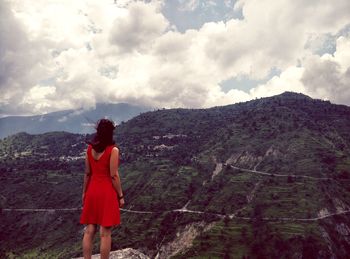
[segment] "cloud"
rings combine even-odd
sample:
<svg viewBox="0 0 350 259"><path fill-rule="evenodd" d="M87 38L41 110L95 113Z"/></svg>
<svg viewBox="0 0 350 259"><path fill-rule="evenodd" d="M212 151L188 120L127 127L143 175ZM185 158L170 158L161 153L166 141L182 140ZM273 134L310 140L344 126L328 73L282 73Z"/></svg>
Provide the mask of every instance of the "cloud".
<svg viewBox="0 0 350 259"><path fill-rule="evenodd" d="M275 76L265 84L258 86L250 91L251 96L256 97L260 97L269 96L281 93L285 91L289 91L302 92L315 98L331 100L336 103L349 104L350 96L350 37L341 36L336 41L336 50L333 55L325 54L321 56L313 54L306 55L301 62L300 66L294 66L287 69L279 76Z"/></svg>
<svg viewBox="0 0 350 259"><path fill-rule="evenodd" d="M315 55L308 57L305 61L305 71L300 81L305 85L308 93L319 98L332 100L338 103L350 104L350 87L349 89L350 81L350 37L344 37L342 36L337 39L335 55L326 54L321 57Z"/></svg>
<svg viewBox="0 0 350 259"><path fill-rule="evenodd" d="M260 85L250 90L250 95L255 98L260 97L264 97L276 95L282 93L286 91L303 92L305 93L304 85L300 81L302 76L304 72L304 68L300 67L289 67L278 76L275 76L271 79L265 84Z"/></svg>
<svg viewBox="0 0 350 259"><path fill-rule="evenodd" d="M139 2L132 4L125 15L116 18L113 24L109 40L111 44L117 45L122 52L131 51L135 49L141 50L139 49L147 50L151 41L158 37L164 32L168 25L168 22L165 18L159 11L159 4Z"/></svg>
<svg viewBox="0 0 350 259"><path fill-rule="evenodd" d="M205 25L201 30L209 39L206 52L210 57L221 69L226 70L232 75L241 73L249 75L255 79L260 79L265 77L273 66L284 69L296 63L297 59L305 55L305 44L308 38L311 33L317 35L325 33L335 33L350 22L348 11L350 11L350 3L347 1L340 1L330 4L326 1L317 1L311 4L305 4L305 1L274 1L266 0L262 1L246 0L236 2L235 9L242 9L244 20L232 19L224 24L216 23L214 28L207 29Z"/></svg>
<svg viewBox="0 0 350 259"><path fill-rule="evenodd" d="M232 0L224 0L224 3L226 7L231 8L234 6L234 2L236 1Z"/></svg>
<svg viewBox="0 0 350 259"><path fill-rule="evenodd" d="M199 7L200 1L198 0L179 0L179 10L182 11L192 11Z"/></svg>
<svg viewBox="0 0 350 259"><path fill-rule="evenodd" d="M83 0L52 2L41 0L32 2L13 0L0 3L0 88L2 92L0 99L0 114L40 113L64 109L93 107L98 102L128 102L159 107L208 107L227 104L275 94L288 90L302 92L318 98L327 98L333 101L349 104L348 92L346 87L349 83L349 38L348 34L350 2L345 0L325 1L306 1L239 0L234 5L235 12L242 12L242 17L222 21L205 23L198 29L189 29L182 33L165 17L161 10L168 2L158 1L140 1L128 0L115 2L108 0ZM226 80L244 77L257 82L267 82L245 91L234 89L221 90L220 83ZM182 5L188 5L189 10L201 8L198 1L185 1ZM330 41L332 54L324 54L323 50ZM269 79L271 70L282 72ZM234 1L226 1L228 8L233 8Z"/></svg>
<svg viewBox="0 0 350 259"><path fill-rule="evenodd" d="M2 1L0 4L0 89L2 93L0 99L0 105L1 109L10 113L15 110L26 113L28 107L19 104L27 91L50 73L48 67L50 63L49 56L41 42L29 40L27 28L17 20L8 3ZM15 102L16 107L12 107Z"/></svg>

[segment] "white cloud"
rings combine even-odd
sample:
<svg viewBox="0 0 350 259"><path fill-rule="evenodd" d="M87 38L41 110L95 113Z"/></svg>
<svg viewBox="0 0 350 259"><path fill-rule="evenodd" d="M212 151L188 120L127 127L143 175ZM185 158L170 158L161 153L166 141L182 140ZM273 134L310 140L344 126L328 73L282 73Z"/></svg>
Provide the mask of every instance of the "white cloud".
<svg viewBox="0 0 350 259"><path fill-rule="evenodd" d="M244 0L236 2L235 9L242 9L244 20L238 20L232 19L224 25L218 24L208 32L205 26L201 30L209 40L206 53L208 53L213 61L224 70L228 70L230 74L241 73L249 75L253 78L257 79L264 78L272 67L278 67L284 69L296 63L297 59L305 55L305 51L304 47L309 34L335 33L345 26L350 20L348 14L350 10L350 2L346 1L338 1L335 3L328 4L328 1L318 1L311 4L305 4L305 1L297 1Z"/></svg>
<svg viewBox="0 0 350 259"><path fill-rule="evenodd" d="M331 100L337 103L350 104L350 48L350 37L346 37L340 36L336 42L336 50L334 55L326 54L319 56L314 54L310 54L304 57L300 67L293 66L284 71L280 76L275 76L265 84L258 86L250 91L251 97L261 97L275 95L287 91L302 92L315 98Z"/></svg>
<svg viewBox="0 0 350 259"><path fill-rule="evenodd" d="M194 10L199 6L200 2L199 0L179 0L180 5L179 8L180 11L192 11Z"/></svg>
<svg viewBox="0 0 350 259"><path fill-rule="evenodd" d="M132 4L125 15L118 17L114 20L109 39L111 43L117 45L122 52L125 52L137 49L138 50L142 49L147 50L151 41L158 37L164 32L168 25L168 22L159 10L159 5L150 3L137 2Z"/></svg>
<svg viewBox="0 0 350 259"><path fill-rule="evenodd" d="M305 71L301 80L310 94L319 98L332 100L338 103L343 103L350 104L350 52L350 37L340 37L337 39L336 52L332 55L326 54L321 57L315 55L308 57L305 61Z"/></svg>
<svg viewBox="0 0 350 259"><path fill-rule="evenodd" d="M16 104L20 102L26 92L46 76L49 72L49 56L44 47L40 42L29 40L27 31L25 25L20 22L16 19L7 2L0 2L0 88L2 93L0 99L0 107L7 111L11 112L17 109L22 112L26 112L26 107L11 107L14 103Z"/></svg>
<svg viewBox="0 0 350 259"><path fill-rule="evenodd" d="M67 121L67 116L64 116L60 118L56 121L60 122L64 122Z"/></svg>
<svg viewBox="0 0 350 259"><path fill-rule="evenodd" d="M22 100L20 104L30 105L31 106L33 111L36 112L40 111L46 108L51 106L51 104L49 100L49 96L53 96L54 95L56 91L56 87L52 86L40 86L39 85L32 87L29 91L28 95L26 95Z"/></svg>
<svg viewBox="0 0 350 259"><path fill-rule="evenodd" d="M236 1L232 0L224 0L224 3L226 7L231 8L234 6L234 2Z"/></svg>
<svg viewBox="0 0 350 259"><path fill-rule="evenodd" d="M266 84L259 85L256 87L250 90L250 95L254 98L271 96L275 95L280 94L286 91L302 92L304 93L306 92L304 86L300 81L304 72L304 68L300 67L290 67L283 71L280 76L275 76L269 80Z"/></svg>

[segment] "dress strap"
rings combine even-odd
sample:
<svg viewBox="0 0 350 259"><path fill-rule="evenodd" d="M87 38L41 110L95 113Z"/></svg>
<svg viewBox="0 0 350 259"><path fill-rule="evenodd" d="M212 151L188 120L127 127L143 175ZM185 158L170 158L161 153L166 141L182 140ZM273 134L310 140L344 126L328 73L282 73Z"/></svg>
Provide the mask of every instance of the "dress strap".
<svg viewBox="0 0 350 259"><path fill-rule="evenodd" d="M92 147L90 143L87 148L86 152L88 155L89 156L90 156Z"/></svg>

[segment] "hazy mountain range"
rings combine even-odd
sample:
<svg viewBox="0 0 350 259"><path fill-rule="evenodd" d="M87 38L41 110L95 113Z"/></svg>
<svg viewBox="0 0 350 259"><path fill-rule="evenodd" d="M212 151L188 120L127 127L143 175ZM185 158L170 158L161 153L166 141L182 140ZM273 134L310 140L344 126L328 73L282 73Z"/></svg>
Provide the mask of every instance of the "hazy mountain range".
<svg viewBox="0 0 350 259"><path fill-rule="evenodd" d="M305 95L288 92L277 96L209 109L169 109L145 112L121 124L116 131L115 139L121 151L120 175L127 205L122 212L122 224L113 231L113 250L128 248L136 249L152 258L264 258L347 258L350 248L350 107L313 99ZM38 135L19 133L0 140L1 218L0 232L4 237L1 242L0 257L55 258L81 257L81 240L83 227L78 222L80 213L84 158L86 147L84 135L64 132L51 132ZM98 242L93 251L98 254Z"/></svg>
<svg viewBox="0 0 350 259"><path fill-rule="evenodd" d="M143 112L152 110L152 108L144 106L131 105L126 103L110 104L98 103L95 108L88 110L81 109L73 110L66 110L39 115L31 116L11 116L0 118L0 138L3 138L9 135L19 132L25 132L35 134L53 131L65 131L75 133L92 133L94 130L94 123L99 119L105 117L112 119L117 123L127 120Z"/></svg>

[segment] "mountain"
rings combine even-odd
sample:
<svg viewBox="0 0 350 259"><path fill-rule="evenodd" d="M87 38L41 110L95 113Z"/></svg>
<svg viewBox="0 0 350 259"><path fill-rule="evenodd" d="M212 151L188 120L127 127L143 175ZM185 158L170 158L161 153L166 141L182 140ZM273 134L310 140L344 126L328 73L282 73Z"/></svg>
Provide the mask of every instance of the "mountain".
<svg viewBox="0 0 350 259"><path fill-rule="evenodd" d="M121 151L120 175L127 205L121 214L122 224L113 230L113 251L132 247L152 258L345 258L350 252L350 107L313 99L305 95L288 92L281 95L230 105L205 109L166 109L143 113L123 123L117 128L115 139ZM81 257L81 235L83 227L78 224L81 202L81 194L86 136L64 132L51 132L38 135L20 133L0 140L0 200L2 209L0 231L5 237L0 250L0 257L55 258ZM98 243L95 243L94 253L98 253Z"/></svg>
<svg viewBox="0 0 350 259"><path fill-rule="evenodd" d="M0 138L3 138L12 134L23 131L28 133L35 134L53 131L65 131L75 133L90 133L94 131L93 124L99 119L105 117L112 119L117 123L127 120L143 112L151 110L150 107L132 105L125 103L112 104L98 103L95 108L88 110L81 109L73 110L66 110L39 115L31 116L11 116L0 118Z"/></svg>

